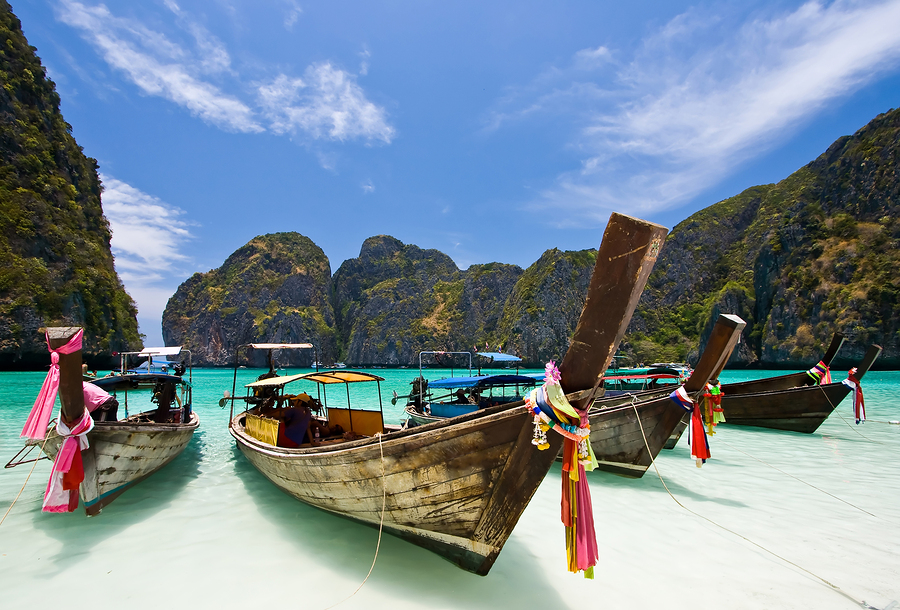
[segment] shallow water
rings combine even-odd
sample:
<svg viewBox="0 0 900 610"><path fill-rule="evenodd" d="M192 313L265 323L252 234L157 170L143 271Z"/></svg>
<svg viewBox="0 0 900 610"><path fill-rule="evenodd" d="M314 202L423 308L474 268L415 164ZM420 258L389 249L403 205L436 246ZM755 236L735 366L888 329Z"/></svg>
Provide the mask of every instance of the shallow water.
<svg viewBox="0 0 900 610"><path fill-rule="evenodd" d="M601 559L593 582L566 572L563 527L559 521L560 468L555 466L537 492L488 577L470 575L428 551L384 534L375 567L366 585L340 608L691 608L853 608L855 603L805 570L827 580L849 596L881 608L900 598L900 426L878 422L900 419L899 372L870 372L863 381L869 422L854 426L848 398L814 435L722 426L710 441L713 458L701 469L695 468L684 439L656 461L669 489L682 504L734 533L687 512L670 497L652 469L639 481L598 472L589 474ZM19 608L48 601L65 603L67 608L330 607L353 593L369 571L378 538L377 530L298 503L268 482L240 455L227 431L228 411L216 406L223 390L232 388L231 370L194 370L194 403L202 424L184 453L165 468L119 497L98 516L42 514L39 509L50 465L42 460L0 530L0 608ZM0 455L4 463L22 446L18 436L43 380L42 373L0 373ZM390 404L391 391L405 394L417 370L375 370L386 378L382 384L386 422L400 422L403 400ZM4 512L25 482L30 465L0 471L0 512ZM358 386L350 389L353 404L377 405L377 396ZM785 372L723 373L723 383ZM260 370L240 370L239 384L253 380ZM331 391L328 402L336 407L345 396Z"/></svg>

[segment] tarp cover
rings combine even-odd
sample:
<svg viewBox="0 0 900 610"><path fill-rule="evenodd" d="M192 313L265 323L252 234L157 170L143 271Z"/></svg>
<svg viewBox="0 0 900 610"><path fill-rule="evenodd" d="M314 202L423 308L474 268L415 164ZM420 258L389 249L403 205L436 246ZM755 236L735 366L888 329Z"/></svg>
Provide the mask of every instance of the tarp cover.
<svg viewBox="0 0 900 610"><path fill-rule="evenodd" d="M476 354L483 357L490 358L496 362L520 362L522 359L514 355L496 352L479 352Z"/></svg>
<svg viewBox="0 0 900 610"><path fill-rule="evenodd" d="M183 347L181 346L172 346L168 347L145 347L142 351L138 352L138 355L143 356L171 356L178 355Z"/></svg>
<svg viewBox="0 0 900 610"><path fill-rule="evenodd" d="M308 349L313 348L313 345L309 343L254 343L249 345L255 349Z"/></svg>
<svg viewBox="0 0 900 610"><path fill-rule="evenodd" d="M360 371L342 370L335 370L331 371L322 371L301 375L305 379L325 384L362 382L373 381L382 381L385 379L376 375Z"/></svg>
<svg viewBox="0 0 900 610"><path fill-rule="evenodd" d="M296 374L296 375L272 377L263 380L257 381L245 385L245 387L251 388L270 387L278 387L299 379L303 378L305 374Z"/></svg>
<svg viewBox="0 0 900 610"><path fill-rule="evenodd" d="M536 381L533 377L522 375L492 375L488 376L462 377L442 379L428 382L429 388L441 388L445 389L456 388L486 388L502 386L520 385L531 386L535 385Z"/></svg>

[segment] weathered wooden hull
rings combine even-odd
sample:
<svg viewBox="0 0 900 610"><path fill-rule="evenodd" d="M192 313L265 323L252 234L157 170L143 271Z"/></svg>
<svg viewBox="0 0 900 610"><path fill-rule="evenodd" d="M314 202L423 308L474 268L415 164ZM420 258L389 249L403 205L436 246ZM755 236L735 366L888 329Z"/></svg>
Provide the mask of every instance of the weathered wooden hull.
<svg viewBox="0 0 900 610"><path fill-rule="evenodd" d="M658 397L626 402L618 406L607 406L590 412L589 417L591 429L590 438L591 446L598 461L599 469L632 478L641 478L657 456L684 415L684 411L669 398L670 388Z"/></svg>
<svg viewBox="0 0 900 610"><path fill-rule="evenodd" d="M190 423L181 424L131 423L126 421L110 422L96 422L88 437L90 448L82 452L85 470L85 479L79 489L79 494L88 515L95 515L127 489L160 469L180 454L190 441L199 424L199 416L192 412ZM44 446L45 453L54 459L63 439L52 428Z"/></svg>
<svg viewBox="0 0 900 610"><path fill-rule="evenodd" d="M551 448L540 452L531 443L533 429L531 413L522 405L502 405L474 413L374 438L312 448L286 449L261 442L245 433L242 413L231 419L230 431L241 451L260 472L282 490L305 503L376 527L381 520L383 496L385 490L384 530L437 553L466 570L482 575L487 574L521 515L557 455L563 438L551 434Z"/></svg>
<svg viewBox="0 0 900 610"><path fill-rule="evenodd" d="M850 392L850 388L841 383L823 384L748 394L728 395L727 389L723 389L722 406L725 418L724 424L762 427L780 430L808 433L813 433Z"/></svg>

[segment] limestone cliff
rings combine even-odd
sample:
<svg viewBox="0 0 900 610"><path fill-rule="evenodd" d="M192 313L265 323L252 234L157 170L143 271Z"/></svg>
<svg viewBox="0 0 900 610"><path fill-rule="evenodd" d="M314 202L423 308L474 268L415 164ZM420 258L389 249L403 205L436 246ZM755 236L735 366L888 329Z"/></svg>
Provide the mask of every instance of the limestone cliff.
<svg viewBox="0 0 900 610"><path fill-rule="evenodd" d="M335 321L329 298L331 290L330 264L323 251L308 238L297 233L288 232L258 236L229 256L220 268L204 273L196 273L179 287L168 303L163 315L163 336L167 345L182 345L191 350L195 365L216 366L234 365L235 347L253 342L314 343L321 359L332 361L336 358ZM313 352L306 350L294 352L284 350L278 359L279 364L308 366L314 358ZM265 352L242 352L252 354L247 363L256 366L265 366Z"/></svg>
<svg viewBox="0 0 900 610"><path fill-rule="evenodd" d="M469 351L475 342L484 341L496 325L505 299L522 270L518 266L498 264L475 265L461 272L450 258L437 250L424 250L413 245L407 245L390 236L377 236L365 240L358 257L344 262L334 276L334 303L343 344L342 356L351 364L411 365L417 362L417 353L424 350Z"/></svg>
<svg viewBox="0 0 900 610"><path fill-rule="evenodd" d="M86 156L71 135L71 128L62 117L54 83L48 79L34 48L27 44L19 22L7 2L0 0L0 199L0 368L44 368L50 360L40 327L69 324L86 328L83 355L91 367L105 367L113 364L112 352L141 348L135 306L116 273L110 247L110 229L101 207L101 188L95 160Z"/></svg>

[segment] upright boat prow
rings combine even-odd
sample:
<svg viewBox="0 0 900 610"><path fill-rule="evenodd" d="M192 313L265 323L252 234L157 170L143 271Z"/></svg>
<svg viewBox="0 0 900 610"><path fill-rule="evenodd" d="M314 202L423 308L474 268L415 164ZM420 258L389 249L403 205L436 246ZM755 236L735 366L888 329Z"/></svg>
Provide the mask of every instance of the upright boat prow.
<svg viewBox="0 0 900 610"><path fill-rule="evenodd" d="M232 416L230 431L242 453L265 476L285 492L310 505L375 526L383 520L384 529L436 553L467 570L482 575L487 574L562 445L562 438L551 434L549 451L536 451L533 445L533 414L523 403L497 406L447 420L394 432L386 430L351 440L323 437L314 442L302 442L294 448L263 440L247 431L247 423L262 406ZM666 234L661 226L613 213L599 251L590 290L572 345L561 367L563 387L574 404L586 404L626 328ZM322 422L326 430L332 430L330 409ZM273 432L281 429L285 421L272 418Z"/></svg>
<svg viewBox="0 0 900 610"><path fill-rule="evenodd" d="M591 432L590 441L600 469L624 476L638 478L642 476L661 450L672 433L681 424L685 411L670 399L669 395L675 387L669 387L635 394L601 399L594 402L590 414ZM721 314L694 370L683 386L688 395L695 395L704 389L708 381L716 375L730 356L745 325L744 321L737 316Z"/></svg>

